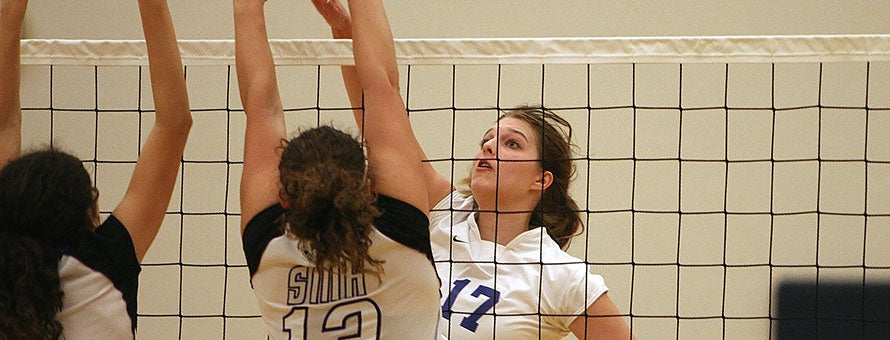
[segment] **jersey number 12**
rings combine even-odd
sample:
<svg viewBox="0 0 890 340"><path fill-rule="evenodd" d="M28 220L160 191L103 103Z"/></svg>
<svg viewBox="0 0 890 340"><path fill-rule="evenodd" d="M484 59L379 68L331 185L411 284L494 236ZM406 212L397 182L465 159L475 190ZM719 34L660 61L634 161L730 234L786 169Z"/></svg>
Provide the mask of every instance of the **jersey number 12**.
<svg viewBox="0 0 890 340"><path fill-rule="evenodd" d="M338 332L329 336L339 338L337 339L367 338L379 339L380 323L380 309L373 300L365 298L358 300L346 302L336 305L327 312L321 324L321 333ZM309 307L293 307L290 312L283 317L282 331L288 334L288 338L293 340L308 339L306 326L309 325ZM347 323L350 318L355 318L355 324L347 329ZM362 326L369 323L374 326L368 329ZM363 330L370 330L373 334L362 334Z"/></svg>

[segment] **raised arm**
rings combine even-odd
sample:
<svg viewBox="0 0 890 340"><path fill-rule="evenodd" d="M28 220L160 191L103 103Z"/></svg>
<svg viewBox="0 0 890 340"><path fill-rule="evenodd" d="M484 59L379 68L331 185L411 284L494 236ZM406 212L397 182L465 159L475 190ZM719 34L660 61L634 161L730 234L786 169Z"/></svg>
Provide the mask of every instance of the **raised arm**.
<svg viewBox="0 0 890 340"><path fill-rule="evenodd" d="M333 39L352 39L352 23L350 15L344 6L337 0L312 0L312 3L330 27ZM362 103L362 91L359 79L354 65L345 65L341 67L341 73L351 106L353 110L354 117L359 128L362 129L363 113L361 109Z"/></svg>
<svg viewBox="0 0 890 340"><path fill-rule="evenodd" d="M364 127L363 134L368 147L368 159L372 190L381 194L393 197L408 203L427 213L430 206L423 169L422 151L413 133L399 89L399 77L392 35L382 2L378 0L349 0L349 7L353 22L353 49L357 74L364 93Z"/></svg>
<svg viewBox="0 0 890 340"><path fill-rule="evenodd" d="M246 116L246 128L244 150L244 161L240 191L241 213L241 227L242 233L248 221L264 209L277 202L279 189L278 166L280 155L277 150L286 135L284 116L276 78L275 70L266 32L263 8L265 0L233 0L234 9L236 65L240 95Z"/></svg>
<svg viewBox="0 0 890 340"><path fill-rule="evenodd" d="M139 0L138 3L147 47L154 103L156 111L156 120L143 147L129 184L126 194L113 213L127 228L133 240L137 256L140 261L150 246L163 221L176 180L185 145L192 122L182 64L173 26L166 0Z"/></svg>
<svg viewBox="0 0 890 340"><path fill-rule="evenodd" d="M313 4L331 28L333 39L353 39L352 19L349 13L338 0L312 0ZM424 162L422 168L425 184L428 190L428 203L430 207L422 210L427 210L448 194L452 189L451 183L435 170L430 163ZM362 99L362 87L355 66L341 66L341 72L352 108L360 108L363 104ZM359 109L353 110L355 120L359 129L365 130L364 112ZM418 159L428 159L420 147Z"/></svg>
<svg viewBox="0 0 890 340"><path fill-rule="evenodd" d="M0 169L11 160L20 156L21 150L21 114L20 91L20 38L28 0L1 0L0 5Z"/></svg>

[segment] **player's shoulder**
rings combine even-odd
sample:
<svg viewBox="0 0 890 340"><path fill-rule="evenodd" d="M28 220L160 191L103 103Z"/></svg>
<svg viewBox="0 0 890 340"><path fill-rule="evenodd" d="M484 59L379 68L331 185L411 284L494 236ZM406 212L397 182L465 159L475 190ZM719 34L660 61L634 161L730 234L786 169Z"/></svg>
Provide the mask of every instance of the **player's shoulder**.
<svg viewBox="0 0 890 340"><path fill-rule="evenodd" d="M475 207L475 202L472 196L462 192L455 190L441 199L430 211L429 219L431 227L434 227L447 221L449 225L459 223L465 220L470 214Z"/></svg>
<svg viewBox="0 0 890 340"><path fill-rule="evenodd" d="M460 209L464 208L468 206L472 207L475 203L472 196L468 193L458 190L454 190L437 202L433 208L433 210L440 210Z"/></svg>
<svg viewBox="0 0 890 340"><path fill-rule="evenodd" d="M549 235L544 227L537 227L524 232L511 241L513 249L516 249L518 256L530 262L536 262L540 261L547 264L583 263L584 261L564 251Z"/></svg>
<svg viewBox="0 0 890 340"><path fill-rule="evenodd" d="M564 250L544 232L543 238L540 242L540 259L543 264L549 264L544 267L550 271L549 276L557 280L568 280L575 278L582 277L587 274L587 264L584 260L569 253Z"/></svg>
<svg viewBox="0 0 890 340"><path fill-rule="evenodd" d="M583 263L584 260L571 254L564 250L554 241L548 235L542 243L543 253L545 257L544 262L552 262L565 263L569 262L574 263Z"/></svg>

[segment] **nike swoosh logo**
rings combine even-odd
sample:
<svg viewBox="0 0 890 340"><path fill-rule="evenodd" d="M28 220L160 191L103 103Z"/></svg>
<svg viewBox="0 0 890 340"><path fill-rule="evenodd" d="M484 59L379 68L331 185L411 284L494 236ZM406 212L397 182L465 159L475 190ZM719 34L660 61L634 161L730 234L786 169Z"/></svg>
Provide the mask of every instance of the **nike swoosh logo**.
<svg viewBox="0 0 890 340"><path fill-rule="evenodd" d="M463 243L467 243L467 241L459 240L455 234L452 239L455 242Z"/></svg>

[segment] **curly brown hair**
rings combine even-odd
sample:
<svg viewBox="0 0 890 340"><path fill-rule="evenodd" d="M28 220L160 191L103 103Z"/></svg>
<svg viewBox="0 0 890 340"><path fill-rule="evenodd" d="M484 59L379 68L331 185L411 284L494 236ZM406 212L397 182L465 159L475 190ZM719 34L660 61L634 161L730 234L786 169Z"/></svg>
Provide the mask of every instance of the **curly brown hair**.
<svg viewBox="0 0 890 340"><path fill-rule="evenodd" d="M330 126L322 126L304 131L284 145L279 166L282 199L287 202L288 208L281 221L284 228L299 241L302 248L307 250L307 256L319 270L351 270L357 273L382 273L382 261L375 260L368 254L371 243L369 236L374 218L381 214L375 205L375 196L368 188L366 176L366 161L361 144L351 136Z"/></svg>
<svg viewBox="0 0 890 340"><path fill-rule="evenodd" d="M59 339L63 326L54 318L62 306L62 293L58 270L59 248L74 245L83 233L89 232L93 227L97 194L93 188L88 174L79 159L66 153L50 149L27 154L7 164L0 172L0 339Z"/></svg>

